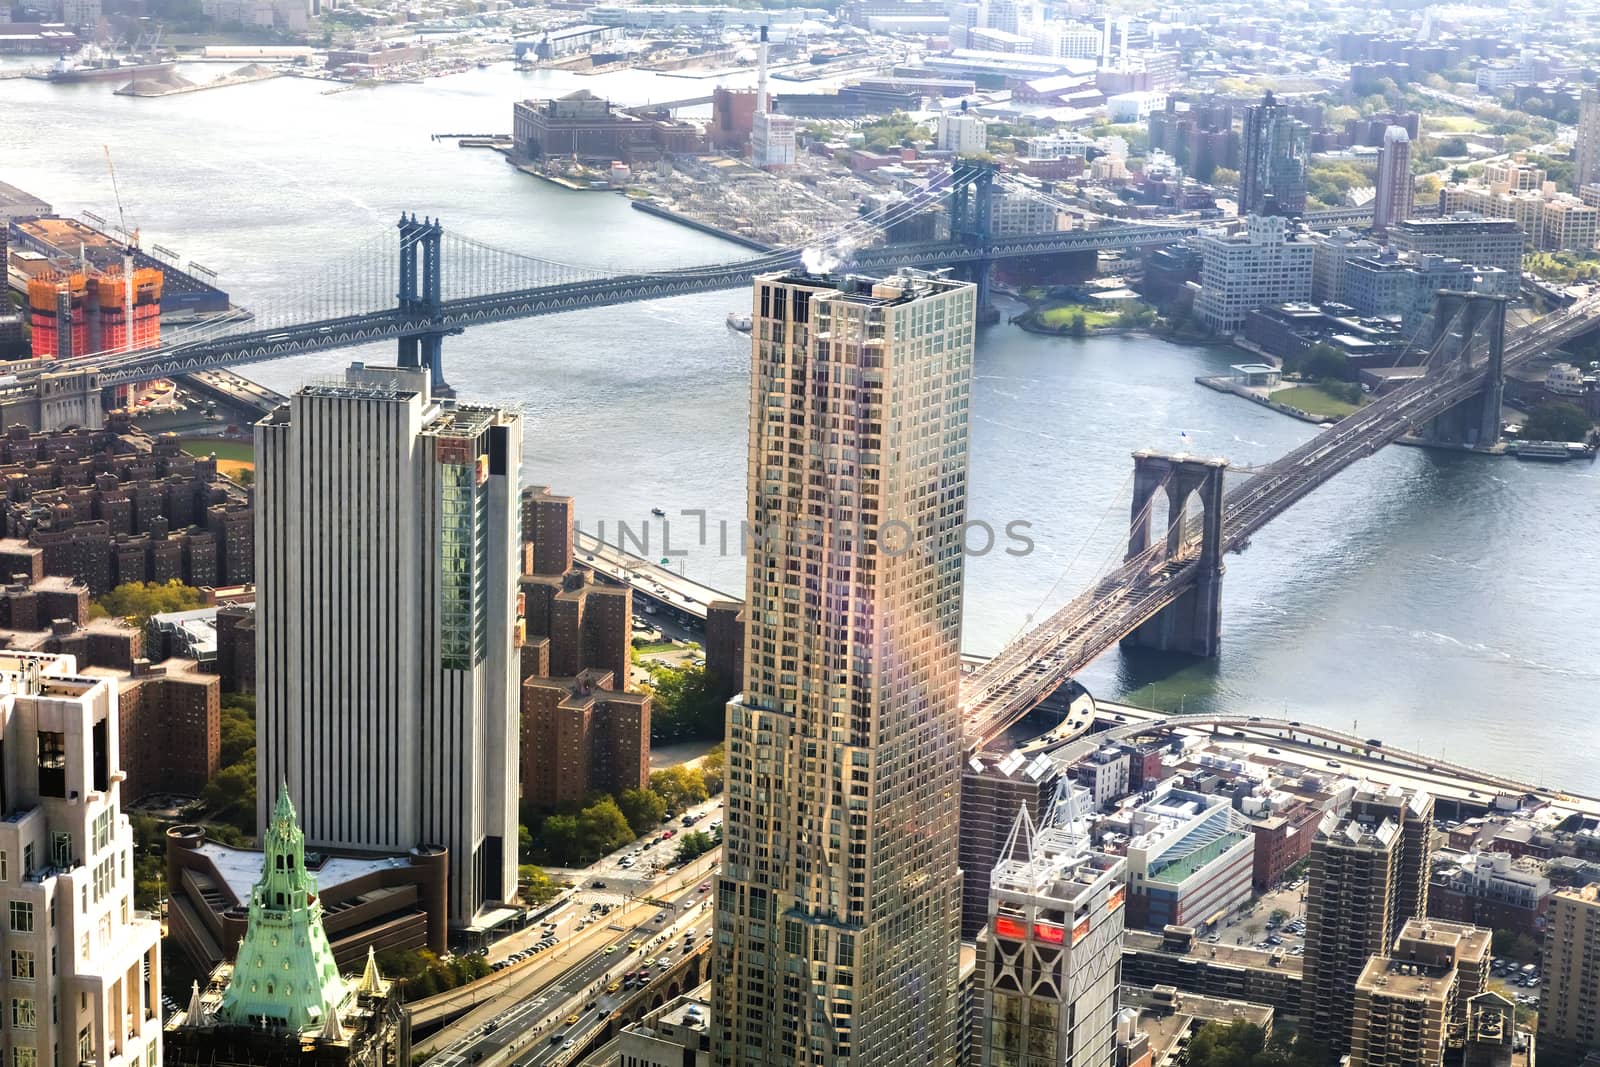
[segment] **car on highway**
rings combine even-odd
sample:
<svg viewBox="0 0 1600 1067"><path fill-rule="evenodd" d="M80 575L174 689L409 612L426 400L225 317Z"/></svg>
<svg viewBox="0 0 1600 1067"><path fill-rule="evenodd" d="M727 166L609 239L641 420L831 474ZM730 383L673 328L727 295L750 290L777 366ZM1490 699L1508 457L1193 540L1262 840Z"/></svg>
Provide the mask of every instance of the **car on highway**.
<svg viewBox="0 0 1600 1067"><path fill-rule="evenodd" d="M607 946L603 951L605 955L610 955L616 953L618 949L617 945L613 944Z"/></svg>
<svg viewBox="0 0 1600 1067"><path fill-rule="evenodd" d="M607 888L607 883L600 880L594 880L591 884L591 888L602 890Z"/></svg>
<svg viewBox="0 0 1600 1067"><path fill-rule="evenodd" d="M580 1020L578 1014L572 1014L567 1017L566 1022L568 1026L576 1025Z"/></svg>
<svg viewBox="0 0 1600 1067"><path fill-rule="evenodd" d="M671 965L671 959L667 956L660 956L655 962L656 966L660 968L665 968Z"/></svg>
<svg viewBox="0 0 1600 1067"><path fill-rule="evenodd" d="M705 882L700 884L697 889L697 892L702 893L708 892L711 887L709 882Z"/></svg>
<svg viewBox="0 0 1600 1067"><path fill-rule="evenodd" d="M607 993L614 994L620 990L621 986L619 982L613 980L606 988Z"/></svg>

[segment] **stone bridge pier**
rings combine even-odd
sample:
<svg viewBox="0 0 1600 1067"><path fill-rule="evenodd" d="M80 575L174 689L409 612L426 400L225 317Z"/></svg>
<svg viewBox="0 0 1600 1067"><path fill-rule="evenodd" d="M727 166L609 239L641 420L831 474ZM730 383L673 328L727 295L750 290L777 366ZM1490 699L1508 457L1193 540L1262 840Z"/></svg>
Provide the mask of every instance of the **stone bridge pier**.
<svg viewBox="0 0 1600 1067"><path fill-rule="evenodd" d="M1134 453L1135 471L1131 519L1126 559L1131 560L1151 549L1155 497L1158 492L1166 493L1169 529L1156 532L1165 540L1157 548L1147 570L1155 572L1164 562L1182 557L1188 531L1186 518L1189 499L1198 497L1203 510L1196 579L1175 601L1122 639L1123 646L1151 648L1208 657L1218 654L1221 636L1221 595L1223 574L1224 476L1228 461L1142 450Z"/></svg>

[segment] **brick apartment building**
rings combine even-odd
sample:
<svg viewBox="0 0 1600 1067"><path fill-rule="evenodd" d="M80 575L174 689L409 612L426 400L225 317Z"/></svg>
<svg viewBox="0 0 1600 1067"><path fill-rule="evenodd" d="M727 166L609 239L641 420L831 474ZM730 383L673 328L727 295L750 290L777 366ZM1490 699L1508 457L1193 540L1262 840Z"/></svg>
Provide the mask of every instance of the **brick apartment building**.
<svg viewBox="0 0 1600 1067"><path fill-rule="evenodd" d="M31 433L19 425L0 435L0 483L4 494L0 514L0 562L4 578L23 573L33 580L46 575L71 577L86 584L91 596L99 596L122 582L179 580L194 587L242 584L253 580L253 536L247 493L219 475L213 459L188 456L172 436L151 440L126 432L126 420L111 417L105 429Z"/></svg>
<svg viewBox="0 0 1600 1067"><path fill-rule="evenodd" d="M590 792L618 793L627 789L642 789L648 785L650 748L650 696L613 690L613 680L605 671L587 670L575 677L528 678L523 681L520 765L523 800L542 807L579 802Z"/></svg>
<svg viewBox="0 0 1600 1067"><path fill-rule="evenodd" d="M131 675L120 680L118 691L120 718L120 750L125 777L124 796L130 802L157 791L197 796L220 769L220 681L217 675L200 672L193 661L175 659L156 666L139 659Z"/></svg>
<svg viewBox="0 0 1600 1067"><path fill-rule="evenodd" d="M251 604L230 604L218 608L215 621L217 637L217 670L223 692L253 694L255 690L255 606Z"/></svg>
<svg viewBox="0 0 1600 1067"><path fill-rule="evenodd" d="M525 489L522 502L524 573L520 579L526 628L523 652L523 676L574 677L590 669L608 674L607 688L623 689L627 684L632 620L632 589L596 584L589 569L573 562L573 498L554 495L545 486Z"/></svg>

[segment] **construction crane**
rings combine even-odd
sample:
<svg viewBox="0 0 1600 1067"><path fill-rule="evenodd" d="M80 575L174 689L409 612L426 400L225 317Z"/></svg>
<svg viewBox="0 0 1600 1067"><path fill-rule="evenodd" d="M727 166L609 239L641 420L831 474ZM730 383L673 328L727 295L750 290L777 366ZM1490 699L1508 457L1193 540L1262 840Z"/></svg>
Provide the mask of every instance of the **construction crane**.
<svg viewBox="0 0 1600 1067"><path fill-rule="evenodd" d="M129 231L112 158L109 146L105 144L103 148L119 214L119 224L123 236L131 242L132 246L137 247L139 238L137 229Z"/></svg>
<svg viewBox="0 0 1600 1067"><path fill-rule="evenodd" d="M123 285L123 332L124 342L123 351L131 351L133 347L133 318L134 296L133 292L134 252L138 245L139 236L137 230L129 231L109 146L103 145L107 164L119 215L119 226L126 243L123 249L122 277Z"/></svg>

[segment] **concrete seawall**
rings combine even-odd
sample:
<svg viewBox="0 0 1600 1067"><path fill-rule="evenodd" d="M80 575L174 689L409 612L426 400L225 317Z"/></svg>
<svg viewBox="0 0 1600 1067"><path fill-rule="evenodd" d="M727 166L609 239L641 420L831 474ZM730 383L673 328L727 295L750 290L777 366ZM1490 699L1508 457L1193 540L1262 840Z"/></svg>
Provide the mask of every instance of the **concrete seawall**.
<svg viewBox="0 0 1600 1067"><path fill-rule="evenodd" d="M632 200L632 206L637 210L684 225L702 232L716 236L760 252L772 251L772 247L765 244L645 200Z"/></svg>

